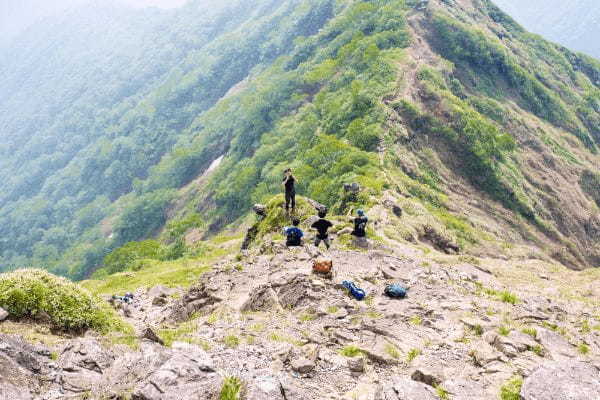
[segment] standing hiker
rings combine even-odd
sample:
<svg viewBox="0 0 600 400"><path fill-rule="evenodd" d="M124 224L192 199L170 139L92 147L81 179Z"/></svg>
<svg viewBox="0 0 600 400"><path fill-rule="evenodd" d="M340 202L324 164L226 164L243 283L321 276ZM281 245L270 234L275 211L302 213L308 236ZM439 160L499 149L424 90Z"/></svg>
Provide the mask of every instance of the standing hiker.
<svg viewBox="0 0 600 400"><path fill-rule="evenodd" d="M362 238L366 237L366 226L368 222L368 218L365 215L364 211L360 209L356 211L358 215L359 216L354 219L354 229L351 234L358 238Z"/></svg>
<svg viewBox="0 0 600 400"><path fill-rule="evenodd" d="M282 184L285 189L285 206L286 212L289 212L289 207L291 203L292 214L295 210L295 204L296 206L295 197L296 193L295 192L295 184L299 181L292 175L292 170L289 168L284 171L284 178Z"/></svg>
<svg viewBox="0 0 600 400"><path fill-rule="evenodd" d="M328 235L328 229L334 225L330 221L325 219L326 215L326 210L319 210L318 215L319 219L311 225L311 228L317 230L317 233L315 241L315 246L318 248L322 240L324 242L327 249L331 248L330 247L330 241Z"/></svg>
<svg viewBox="0 0 600 400"><path fill-rule="evenodd" d="M295 216L292 221L293 226L283 228L283 232L286 237L286 246L291 247L298 246L302 246L302 238L304 234L298 226L300 224L300 220Z"/></svg>

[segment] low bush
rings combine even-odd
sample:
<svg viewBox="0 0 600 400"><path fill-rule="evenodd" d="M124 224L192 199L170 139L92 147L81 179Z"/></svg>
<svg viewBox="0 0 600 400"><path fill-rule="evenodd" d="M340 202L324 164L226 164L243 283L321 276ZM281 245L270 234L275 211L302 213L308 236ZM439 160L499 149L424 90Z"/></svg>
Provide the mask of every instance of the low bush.
<svg viewBox="0 0 600 400"><path fill-rule="evenodd" d="M4 308L13 318L39 317L45 313L52 324L56 329L81 331L89 329L93 329L103 333L113 330L126 330L125 326L111 309L84 289L68 280L41 270L31 269L24 269L9 273L0 274L0 307Z"/></svg>

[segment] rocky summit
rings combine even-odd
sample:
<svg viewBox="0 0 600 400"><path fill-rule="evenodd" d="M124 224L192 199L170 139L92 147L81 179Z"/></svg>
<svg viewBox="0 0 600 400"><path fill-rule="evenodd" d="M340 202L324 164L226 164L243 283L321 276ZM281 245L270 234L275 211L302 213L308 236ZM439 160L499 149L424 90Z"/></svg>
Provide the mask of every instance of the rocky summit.
<svg viewBox="0 0 600 400"><path fill-rule="evenodd" d="M191 0L174 9L130 8L118 2L95 2L36 23L0 50L0 400L600 400L600 61L529 33L490 0Z"/></svg>
<svg viewBox="0 0 600 400"><path fill-rule="evenodd" d="M367 241L367 248L342 247L336 234L331 251L319 250L310 245L290 250L276 240L263 248L255 247L238 256L223 257L190 288L158 286L133 292L133 301L116 305L122 318L136 328L131 343L117 344L123 337L108 339L91 331L81 337L69 337L43 329L30 322L4 322L0 329L22 333L0 335L1 399L128 399L149 400L172 399L217 399L233 377L240 380L240 399L363 399L367 400L426 399L594 399L600 396L600 337L597 319L597 293L587 298L562 297L565 271L536 260L524 262L519 273L529 277L523 280L506 272L511 260L477 259L435 252L423 257L413 247L394 242ZM312 272L312 262L325 255L333 260L334 274L329 278ZM390 219L398 218L389 204L374 207L378 229L384 230ZM351 279L368 294L364 301L355 300L339 282ZM406 298L389 298L382 291L388 283L398 283L409 289Z"/></svg>

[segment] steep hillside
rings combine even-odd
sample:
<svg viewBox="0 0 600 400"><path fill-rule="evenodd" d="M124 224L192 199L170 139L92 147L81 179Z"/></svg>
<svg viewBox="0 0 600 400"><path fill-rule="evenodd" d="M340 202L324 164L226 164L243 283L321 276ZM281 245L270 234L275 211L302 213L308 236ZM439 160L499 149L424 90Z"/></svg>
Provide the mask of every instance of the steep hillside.
<svg viewBox="0 0 600 400"><path fill-rule="evenodd" d="M149 169L179 140L192 137L192 121L217 101L261 63L270 64L298 36L316 31L331 12L330 2L316 1L311 3L266 1L250 4L242 1L218 5L197 0L174 12L142 11L135 13L111 8L87 9L87 14L76 13L30 32L2 54L0 121L2 126L1 197L2 267L9 268L30 263L46 265L59 273L82 276L102 259L112 242L104 236L98 224L106 216L127 206L136 195L113 202L134 189L134 182L147 177ZM154 229L150 226L131 237L118 238L122 240L141 237ZM160 225L163 220L159 217L148 224Z"/></svg>
<svg viewBox="0 0 600 400"><path fill-rule="evenodd" d="M600 64L529 34L488 0L371 0L266 2L238 21L223 9L212 10L233 24L187 55L186 61L168 72L123 101L109 130L101 129L64 169L52 170L37 193L2 201L3 267L32 262L85 281L74 283L29 269L0 275L0 399L265 400L586 400L600 398L600 268L600 158ZM297 216L306 235L303 246L286 248L281 229L291 221L283 206L281 174L289 166L298 179ZM320 206L328 206L332 249L315 248L310 227ZM366 238L354 238L349 227L358 207L369 216ZM330 276L313 273L312 264L324 256L333 262ZM393 282L409 289L405 298L389 298L383 290ZM112 193L114 180L137 166L142 174L124 178L123 188ZM365 299L354 297L342 282L350 280L365 291ZM73 190L69 202L62 202L61 190ZM106 175L115 159L123 164ZM54 207L64 207L61 220ZM238 12L245 2L230 5ZM185 18L176 13L161 18Z"/></svg>
<svg viewBox="0 0 600 400"><path fill-rule="evenodd" d="M342 214L381 203L388 195L401 196L405 220L390 231L407 242L426 245L434 237L443 237L463 254L555 259L576 270L600 265L598 204L600 200L597 146L600 139L600 63L530 35L489 1L319 1L309 2L265 2L247 15L244 3L214 9L205 36L194 31L197 3L183 11L163 16L165 25L191 39L193 49L165 59L164 74L140 81L134 93L117 91L96 101L111 101L103 113L91 112L76 120L83 132L96 132L75 142L49 132L43 136L32 118L9 111L19 107L18 96L8 97L14 103L2 113L15 136L28 120L32 142L5 144L2 210L2 264L6 269L33 263L81 279L105 264L97 276L131 267L103 259L113 249L118 254L139 248L159 261L202 255L202 240L230 226L242 226L253 203L267 201L280 190L281 170L290 165L300 180L298 191ZM48 128L67 135L66 119L59 116ZM343 183L358 182L363 189L357 194L343 192ZM115 93L124 93L120 103L114 104ZM131 242L152 237L158 241Z"/></svg>
<svg viewBox="0 0 600 400"><path fill-rule="evenodd" d="M567 2L555 0L531 0L526 2L515 0L496 0L496 4L520 22L529 30L576 51L581 51L600 59L600 45L597 39L600 34L600 8L595 0L574 0Z"/></svg>

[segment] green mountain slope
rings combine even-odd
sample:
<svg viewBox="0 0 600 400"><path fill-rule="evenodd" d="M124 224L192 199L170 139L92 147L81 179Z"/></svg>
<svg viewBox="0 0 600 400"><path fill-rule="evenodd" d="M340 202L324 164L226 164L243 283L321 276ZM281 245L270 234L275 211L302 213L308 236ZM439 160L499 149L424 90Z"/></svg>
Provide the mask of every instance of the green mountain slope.
<svg viewBox="0 0 600 400"><path fill-rule="evenodd" d="M427 244L454 243L465 253L496 256L510 254L518 244L523 257L553 257L574 268L600 265L598 205L600 201L597 146L600 141L600 64L529 34L489 1L431 1L427 4L398 0L316 1L263 2L250 14L242 12L243 1L213 12L230 24L214 23L214 31L201 40L193 30L186 33L198 41L193 49L176 57L165 56L164 72L118 102L106 105L106 115L92 111L82 132L97 132L65 156L68 162L49 168L41 165L54 157L42 157L34 140L6 147L2 172L9 176L27 161L32 165L21 169L29 175L4 180L1 219L3 268L30 263L45 265L55 272L81 278L107 263L104 273L130 268L132 258L167 259L203 257L203 239L226 228L243 226L252 203L267 201L280 191L281 170L290 165L300 179L299 192L329 206L335 213L344 214L359 206L367 208L394 197L404 211L403 222L388 232L402 240ZM184 12L159 16L170 31L194 26L194 2ZM60 147L73 141L32 130L29 136L38 140L55 138ZM343 192L342 183L357 182L363 188L357 196ZM103 259L110 251L126 243L153 237L156 241L133 243ZM29 117L14 118L14 133L18 128ZM5 118L16 106L2 106ZM114 94L101 99L115 101Z"/></svg>

